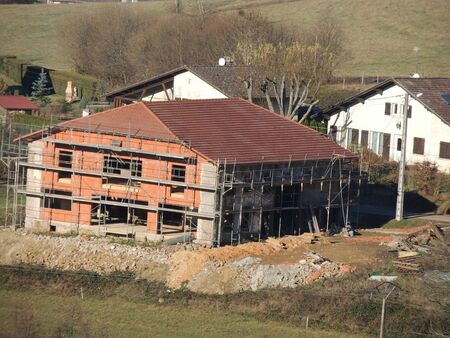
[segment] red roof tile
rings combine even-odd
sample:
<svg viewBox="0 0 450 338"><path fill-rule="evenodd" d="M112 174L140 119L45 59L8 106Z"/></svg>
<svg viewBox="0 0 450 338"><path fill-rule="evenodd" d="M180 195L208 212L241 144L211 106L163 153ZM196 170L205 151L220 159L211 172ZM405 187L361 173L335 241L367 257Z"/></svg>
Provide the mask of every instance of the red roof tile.
<svg viewBox="0 0 450 338"><path fill-rule="evenodd" d="M59 124L59 126L92 130L101 132L116 133L126 133L130 132L132 136L181 140L189 144L193 149L212 161L221 160L239 164L252 163L272 163L294 161L329 159L335 154L354 158L355 154L341 147L326 137L307 127L289 120L243 99L232 98L227 99L167 101L146 103L141 102L117 108ZM40 137L40 131L21 137L28 138Z"/></svg>
<svg viewBox="0 0 450 338"><path fill-rule="evenodd" d="M15 96L12 95L8 96L0 96L0 106L6 109L13 110L35 110L39 109L39 106L33 103L29 100L23 96Z"/></svg>
<svg viewBox="0 0 450 338"><path fill-rule="evenodd" d="M230 99L192 100L157 102L144 103L178 138L190 143L193 148L212 160L226 160L230 162L243 163L277 162L296 161L307 159L329 159L335 154L351 157L356 156L319 133L305 126L296 123L242 99L234 98Z"/></svg>
<svg viewBox="0 0 450 338"><path fill-rule="evenodd" d="M105 111L99 113L57 124L61 126L72 128L86 129L98 132L102 132L126 134L130 133L134 137L148 137L160 139L173 139L177 137L153 114L149 110L143 103L137 103Z"/></svg>

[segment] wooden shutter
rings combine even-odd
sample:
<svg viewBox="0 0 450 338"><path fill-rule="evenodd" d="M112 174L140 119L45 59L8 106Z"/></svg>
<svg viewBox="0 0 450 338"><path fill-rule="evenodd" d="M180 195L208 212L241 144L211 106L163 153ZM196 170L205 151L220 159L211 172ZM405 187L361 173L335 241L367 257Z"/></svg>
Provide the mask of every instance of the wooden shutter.
<svg viewBox="0 0 450 338"><path fill-rule="evenodd" d="M422 155L424 154L424 150L425 140L424 138L418 138L414 137L413 152L414 154L418 154Z"/></svg>
<svg viewBox="0 0 450 338"><path fill-rule="evenodd" d="M396 147L397 151L401 151L402 147L402 140L403 139L399 138L397 139L397 143Z"/></svg>
<svg viewBox="0 0 450 338"><path fill-rule="evenodd" d="M385 105L385 115L390 115L391 113L391 103L386 102Z"/></svg>
<svg viewBox="0 0 450 338"><path fill-rule="evenodd" d="M407 117L410 118L412 117L412 107L410 104L408 107L407 113Z"/></svg>
<svg viewBox="0 0 450 338"><path fill-rule="evenodd" d="M439 157L442 158L446 159L450 159L450 143L446 142L440 142L440 148Z"/></svg>
<svg viewBox="0 0 450 338"><path fill-rule="evenodd" d="M368 134L369 134L367 130L362 130L361 133L361 146L366 147L367 149L368 145Z"/></svg>
<svg viewBox="0 0 450 338"><path fill-rule="evenodd" d="M383 142L382 157L385 159L389 160L390 150L390 141L391 135L386 133L383 133Z"/></svg>
<svg viewBox="0 0 450 338"><path fill-rule="evenodd" d="M359 134L359 129L352 129L351 140L351 144L358 144Z"/></svg>

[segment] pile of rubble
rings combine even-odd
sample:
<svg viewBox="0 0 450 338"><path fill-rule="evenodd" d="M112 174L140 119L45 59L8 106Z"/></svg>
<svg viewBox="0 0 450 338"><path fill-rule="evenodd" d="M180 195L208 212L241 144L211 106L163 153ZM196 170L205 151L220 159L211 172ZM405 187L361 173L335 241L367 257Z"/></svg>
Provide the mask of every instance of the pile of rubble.
<svg viewBox="0 0 450 338"><path fill-rule="evenodd" d="M308 252L302 254L306 248L305 244L312 244L317 240L314 235L294 236L277 239L272 238L262 243L253 242L235 246L227 246L214 249L191 245L161 246L146 247L120 243L104 237L74 236L59 236L32 234L21 231L2 230L0 234L0 264L9 265L31 265L66 271L89 271L101 274L108 274L119 271L132 273L138 278L163 281L171 288L178 288L186 284L191 291L215 294L267 288L291 288L309 283L322 278L333 278L351 270L348 266L331 262L314 253ZM266 259L294 250L300 255L293 262L274 262Z"/></svg>
<svg viewBox="0 0 450 338"><path fill-rule="evenodd" d="M440 246L450 252L450 250L446 242L446 238L445 234L440 227L432 223L431 223L421 230L402 237L401 236L397 236L392 240L386 243L381 243L398 251L398 259L394 260L393 263L399 270L410 272L420 272L423 270L419 260L419 253L430 253L432 246L434 241L434 247L437 243L442 245Z"/></svg>
<svg viewBox="0 0 450 338"><path fill-rule="evenodd" d="M188 288L195 292L214 294L232 293L251 290L254 291L267 288L294 288L298 286L311 283L318 279L338 277L351 270L349 266L334 263L329 261L314 253L306 252L304 258L293 264L262 264L260 257L248 257L235 261L225 263L219 262L211 262L205 265L203 269L192 277L187 284Z"/></svg>
<svg viewBox="0 0 450 338"><path fill-rule="evenodd" d="M142 278L161 280L165 277L167 264L173 251L181 248L175 247L141 247L115 243L107 238L103 238L83 236L64 237L32 234L28 234L23 231L19 232L2 231L0 238L0 247L6 250L0 250L0 264L23 265L36 265L51 269L76 271L83 270L103 274L107 274L118 271L124 271L133 273Z"/></svg>

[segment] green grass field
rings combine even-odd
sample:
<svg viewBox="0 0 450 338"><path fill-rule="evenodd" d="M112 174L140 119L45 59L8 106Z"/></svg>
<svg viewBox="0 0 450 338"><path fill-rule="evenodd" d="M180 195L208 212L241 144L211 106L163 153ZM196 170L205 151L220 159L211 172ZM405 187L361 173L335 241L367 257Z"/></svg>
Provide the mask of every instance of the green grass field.
<svg viewBox="0 0 450 338"><path fill-rule="evenodd" d="M450 27L448 0L378 0L303 0L299 1L285 0L205 0L206 8L213 12L236 11L242 9L251 9L259 11L268 16L275 22L280 22L294 28L311 25L326 14L339 22L345 32L347 51L345 61L338 70L338 74L355 76L368 75L405 75L417 71L424 76L450 76L450 41L448 34ZM63 45L58 36L59 23L68 15L75 12L88 12L97 7L119 6L116 4L81 4L77 5L0 5L0 14L5 23L0 30L0 55L17 55L31 62L57 69L66 70L71 68L70 58L65 54ZM150 8L153 12L161 14L170 10L173 0L140 2L132 5L142 8ZM194 11L193 1L182 1L186 11ZM419 51L414 51L415 46Z"/></svg>
<svg viewBox="0 0 450 338"><path fill-rule="evenodd" d="M87 298L83 300L79 297L40 293L33 291L0 289L0 325L3 334L18 337L27 332L35 332L28 337L47 337L54 336L58 333L63 337L242 337L357 337L351 334L308 328L300 328L284 323L272 321L259 321L247 315L220 309L215 312L161 305L152 305L130 302L113 298Z"/></svg>
<svg viewBox="0 0 450 338"><path fill-rule="evenodd" d="M5 224L6 208L6 185L4 184L0 184L0 226L1 226ZM9 199L10 203L12 200L11 196Z"/></svg>

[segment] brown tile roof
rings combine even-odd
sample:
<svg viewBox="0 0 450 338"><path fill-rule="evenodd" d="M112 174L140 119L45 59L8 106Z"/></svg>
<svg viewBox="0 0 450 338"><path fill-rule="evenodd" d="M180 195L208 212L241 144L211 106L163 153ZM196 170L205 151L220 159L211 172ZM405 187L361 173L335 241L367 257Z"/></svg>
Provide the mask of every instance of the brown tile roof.
<svg viewBox="0 0 450 338"><path fill-rule="evenodd" d="M228 97L240 97L247 98L248 94L242 80L246 77L248 67L242 66L189 66L187 69L217 89ZM263 93L255 87L253 90L253 97L263 97Z"/></svg>
<svg viewBox="0 0 450 338"><path fill-rule="evenodd" d="M38 110L39 106L35 104L26 98L27 97L16 95L18 96L9 95L11 96L3 95L5 96L0 96L0 106L6 109L15 110Z"/></svg>
<svg viewBox="0 0 450 338"><path fill-rule="evenodd" d="M442 97L442 95L450 95L450 78L399 78L394 80L402 87L415 97L418 93L422 93L422 96L415 98L424 104L427 108L449 125L450 125L450 104L445 101Z"/></svg>
<svg viewBox="0 0 450 338"><path fill-rule="evenodd" d="M276 163L280 162L329 159L336 155L348 157L356 157L356 155L341 147L331 140L308 127L296 123L240 98L225 99L168 101L145 103L141 102L117 108L59 124L60 127L92 130L100 132L125 134L130 132L132 136L165 139L176 139L190 144L193 149L211 161L226 160L230 163L244 164L249 163ZM37 132L21 138L39 138L42 132Z"/></svg>
<svg viewBox="0 0 450 338"><path fill-rule="evenodd" d="M58 124L58 126L85 130L91 130L97 132L101 132L123 134L129 134L135 137L147 137L161 139L175 139L176 137L143 103L139 102L134 104L116 108L88 116L79 118Z"/></svg>
<svg viewBox="0 0 450 338"><path fill-rule="evenodd" d="M240 98L233 98L229 99L195 100L157 102L144 103L178 138L190 143L192 148L214 161L219 160L238 163L283 162L304 160L329 159L335 154L351 157L356 156L312 129L289 120Z"/></svg>
<svg viewBox="0 0 450 338"><path fill-rule="evenodd" d="M450 105L441 96L450 94L450 78L392 78L384 81L375 86L357 94L328 109L324 111L324 114L331 115L360 102L358 99L366 99L378 93L377 90L384 90L397 84L410 94L415 99L420 102L428 109L450 126ZM422 93L420 97L416 95Z"/></svg>

